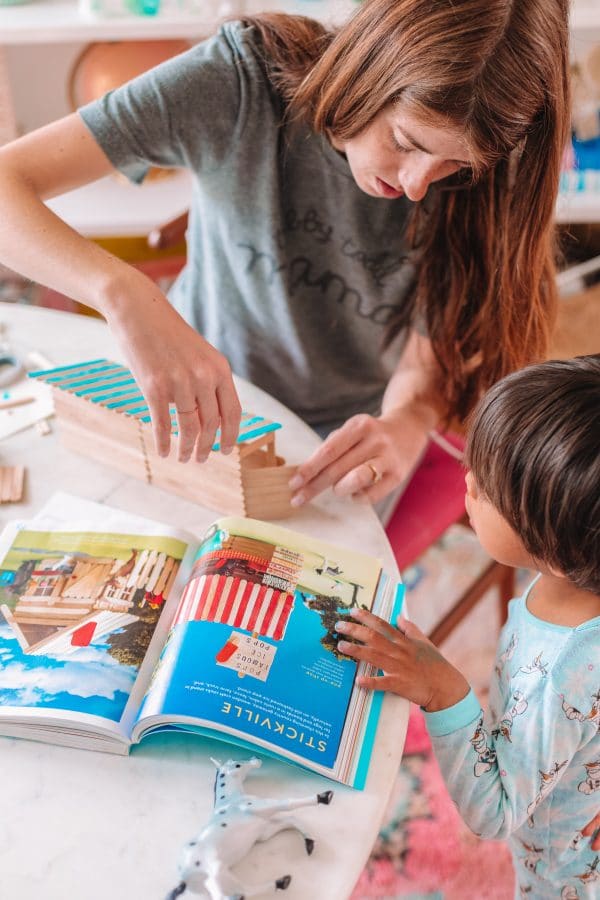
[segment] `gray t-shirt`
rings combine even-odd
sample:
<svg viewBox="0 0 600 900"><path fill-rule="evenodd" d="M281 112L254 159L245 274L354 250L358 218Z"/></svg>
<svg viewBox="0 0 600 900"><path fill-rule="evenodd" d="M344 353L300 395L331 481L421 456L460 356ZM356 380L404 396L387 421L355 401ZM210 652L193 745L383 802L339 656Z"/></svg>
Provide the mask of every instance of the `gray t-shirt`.
<svg viewBox="0 0 600 900"><path fill-rule="evenodd" d="M354 182L347 161L322 138L298 123L282 125L283 104L267 77L255 29L229 22L213 37L80 110L84 122L115 167L137 182L142 180L150 165L187 167L194 175L188 235L188 263L173 288L170 299L186 320L227 357L234 371L274 395L314 427L336 427L356 412L376 414L397 353L382 355L381 342L392 310L405 299L414 275L403 238L410 201L369 198Z"/></svg>

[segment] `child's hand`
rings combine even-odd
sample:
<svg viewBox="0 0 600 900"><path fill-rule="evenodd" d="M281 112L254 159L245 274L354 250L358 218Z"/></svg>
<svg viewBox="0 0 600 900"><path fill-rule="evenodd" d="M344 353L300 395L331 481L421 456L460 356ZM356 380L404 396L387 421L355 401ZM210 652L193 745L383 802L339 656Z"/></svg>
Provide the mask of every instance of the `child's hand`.
<svg viewBox="0 0 600 900"><path fill-rule="evenodd" d="M357 623L342 621L336 623L336 630L340 633L361 642L357 644L342 640L338 642L338 651L357 660L371 663L384 671L382 676L358 676L357 685L367 689L386 690L400 695L418 704L430 712L448 708L465 697L469 690L469 684L459 671L452 666L418 628L407 620L399 618L398 629L366 610L356 609L350 613Z"/></svg>

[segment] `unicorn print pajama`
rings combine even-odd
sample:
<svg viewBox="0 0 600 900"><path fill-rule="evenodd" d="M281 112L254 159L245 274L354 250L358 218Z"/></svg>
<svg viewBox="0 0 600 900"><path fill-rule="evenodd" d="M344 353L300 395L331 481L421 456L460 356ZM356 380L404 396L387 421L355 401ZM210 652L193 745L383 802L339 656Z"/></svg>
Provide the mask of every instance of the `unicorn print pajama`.
<svg viewBox="0 0 600 900"><path fill-rule="evenodd" d="M425 714L437 758L452 796L469 827L482 838L506 839L511 849L517 878L516 897L531 900L591 900L600 898L600 616L574 628L555 625L536 618L527 610L527 594L510 602L508 619L501 633L490 693L489 712L485 716L473 692L449 709Z"/></svg>

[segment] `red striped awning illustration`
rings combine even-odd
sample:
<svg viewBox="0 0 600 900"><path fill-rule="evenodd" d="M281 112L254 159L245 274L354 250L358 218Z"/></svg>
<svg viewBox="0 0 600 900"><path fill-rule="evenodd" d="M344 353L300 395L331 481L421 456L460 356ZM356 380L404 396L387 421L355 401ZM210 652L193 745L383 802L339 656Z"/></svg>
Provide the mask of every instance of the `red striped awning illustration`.
<svg viewBox="0 0 600 900"><path fill-rule="evenodd" d="M293 606L294 598L292 594L234 576L206 575L193 579L187 584L180 601L174 620L173 625L190 621L210 621L225 624L277 640L282 640Z"/></svg>

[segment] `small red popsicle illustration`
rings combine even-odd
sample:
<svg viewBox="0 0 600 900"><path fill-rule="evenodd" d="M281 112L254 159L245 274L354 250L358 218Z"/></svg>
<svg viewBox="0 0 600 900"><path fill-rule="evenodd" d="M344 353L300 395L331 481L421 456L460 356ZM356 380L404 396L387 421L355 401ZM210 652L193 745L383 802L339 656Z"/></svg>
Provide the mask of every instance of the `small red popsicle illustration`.
<svg viewBox="0 0 600 900"><path fill-rule="evenodd" d="M218 652L216 655L216 663L224 663L228 661L238 648L238 644L234 636L232 635Z"/></svg>

